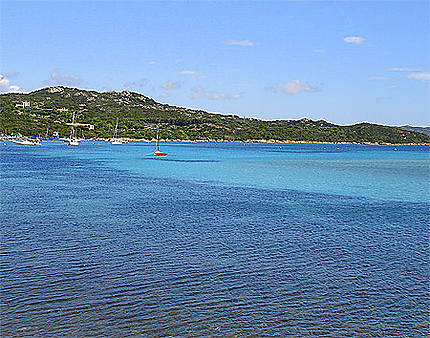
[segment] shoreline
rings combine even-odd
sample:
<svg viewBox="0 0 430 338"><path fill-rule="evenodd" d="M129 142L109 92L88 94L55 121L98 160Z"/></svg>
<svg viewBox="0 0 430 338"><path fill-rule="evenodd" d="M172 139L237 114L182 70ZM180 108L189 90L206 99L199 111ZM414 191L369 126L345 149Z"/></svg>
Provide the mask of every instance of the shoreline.
<svg viewBox="0 0 430 338"><path fill-rule="evenodd" d="M341 145L381 145L402 146L407 145L426 146L430 146L430 143L389 143L367 142L357 142L343 141L339 142L327 141L326 142L320 141L307 141L285 140L272 140L274 139L266 140L241 140L243 141L235 140L217 140L213 139L201 140L191 140L169 139L161 139L160 142L169 143L255 143L278 144L314 144ZM142 142L151 143L157 141L154 139L146 139L124 138L117 138L124 142ZM0 141L10 141L14 140L19 139L19 137L4 136L0 136ZM110 141L112 138L90 138L81 141ZM66 138L59 138L58 141L64 141ZM26 135L20 138L29 138ZM56 141L54 140L46 140L49 141Z"/></svg>

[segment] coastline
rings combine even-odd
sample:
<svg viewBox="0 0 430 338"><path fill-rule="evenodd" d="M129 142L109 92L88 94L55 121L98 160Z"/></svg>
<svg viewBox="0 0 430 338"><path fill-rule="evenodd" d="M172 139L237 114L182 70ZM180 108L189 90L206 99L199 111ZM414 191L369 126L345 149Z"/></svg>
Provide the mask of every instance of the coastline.
<svg viewBox="0 0 430 338"><path fill-rule="evenodd" d="M426 146L430 146L430 143L389 143L367 142L352 142L344 141L340 142L320 141L307 141L285 140L275 140L271 139L267 140L254 139L246 140L232 140L214 139L200 140L164 139L160 139L160 142L169 143L255 143L278 144L308 144L349 145L387 145L398 146L407 145ZM142 142L151 143L157 141L154 139L146 139L124 138L117 138L124 142ZM18 137L4 136L0 136L0 141L10 141L15 140L20 138ZM110 141L112 138L89 138L82 141ZM61 138L57 141L64 141L66 138ZM27 135L22 137L27 138ZM51 141L56 141L54 140L48 140Z"/></svg>

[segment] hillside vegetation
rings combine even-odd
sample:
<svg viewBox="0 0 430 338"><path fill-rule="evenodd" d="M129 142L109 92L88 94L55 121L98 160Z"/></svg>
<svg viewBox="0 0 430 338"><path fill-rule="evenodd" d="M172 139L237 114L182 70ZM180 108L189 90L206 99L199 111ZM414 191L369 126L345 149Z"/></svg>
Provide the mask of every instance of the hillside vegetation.
<svg viewBox="0 0 430 338"><path fill-rule="evenodd" d="M401 126L401 128L405 130L419 132L430 136L430 127L418 127L406 125L407 126Z"/></svg>
<svg viewBox="0 0 430 338"><path fill-rule="evenodd" d="M65 124L71 122L72 113L75 112L75 122L94 125L94 130L78 126L78 136L84 132L86 138L108 138L112 136L116 120L119 119L118 136L123 138L142 139L153 139L155 135L154 126L159 123L161 138L173 140L223 140L234 141L257 140L333 142L382 143L430 143L430 136L400 128L364 123L347 126L340 126L322 120L314 121L309 119L264 121L252 118L244 118L234 115L216 114L158 103L152 99L141 94L129 91L115 92L99 92L59 86L41 89L27 94L17 93L0 94L1 113L0 118L0 132L4 134L18 133L29 136L34 135L44 136L47 130L50 137L55 130L63 137L68 137L71 128ZM28 102L24 107L22 102Z"/></svg>

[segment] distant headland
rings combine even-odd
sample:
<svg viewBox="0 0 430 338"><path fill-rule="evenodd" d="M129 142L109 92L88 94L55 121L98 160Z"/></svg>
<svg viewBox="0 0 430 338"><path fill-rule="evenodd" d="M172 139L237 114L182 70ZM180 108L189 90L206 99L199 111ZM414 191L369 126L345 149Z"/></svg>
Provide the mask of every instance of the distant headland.
<svg viewBox="0 0 430 338"><path fill-rule="evenodd" d="M0 131L1 135L21 134L27 136L50 136L55 133L62 137L67 137L70 132L71 115L75 112L76 126L78 134L84 134L85 138L104 139L112 137L116 121L119 121L117 134L119 138L142 140L152 140L155 136L154 125L160 125L161 139L173 141L217 141L280 142L387 144L430 144L429 127L396 127L367 123L361 123L345 126L338 125L322 120L316 121L304 118L299 120L275 120L269 121L252 118L245 118L234 115L218 114L159 103L143 94L127 91L117 92L113 91L101 92L59 86L45 88L28 93L5 93L0 95Z"/></svg>

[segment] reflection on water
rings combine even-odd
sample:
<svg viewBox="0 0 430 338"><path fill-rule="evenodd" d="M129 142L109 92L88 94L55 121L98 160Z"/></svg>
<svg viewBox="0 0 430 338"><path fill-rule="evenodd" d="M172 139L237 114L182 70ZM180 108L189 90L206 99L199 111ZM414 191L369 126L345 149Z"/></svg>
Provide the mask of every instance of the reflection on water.
<svg viewBox="0 0 430 338"><path fill-rule="evenodd" d="M150 158L145 158L145 160L153 160L169 162L188 163L212 163L221 162L216 160L202 159L178 159L166 158L152 157Z"/></svg>

